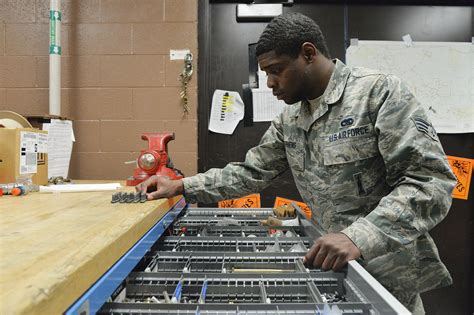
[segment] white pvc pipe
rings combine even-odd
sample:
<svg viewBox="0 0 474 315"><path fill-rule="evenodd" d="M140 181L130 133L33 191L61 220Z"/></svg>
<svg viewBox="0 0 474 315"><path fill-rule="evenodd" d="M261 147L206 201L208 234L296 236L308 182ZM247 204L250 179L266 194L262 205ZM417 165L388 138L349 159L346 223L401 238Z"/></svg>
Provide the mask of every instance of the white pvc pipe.
<svg viewBox="0 0 474 315"><path fill-rule="evenodd" d="M50 35L49 58L49 114L60 116L61 114L61 46L60 37L61 15L60 0L50 0Z"/></svg>

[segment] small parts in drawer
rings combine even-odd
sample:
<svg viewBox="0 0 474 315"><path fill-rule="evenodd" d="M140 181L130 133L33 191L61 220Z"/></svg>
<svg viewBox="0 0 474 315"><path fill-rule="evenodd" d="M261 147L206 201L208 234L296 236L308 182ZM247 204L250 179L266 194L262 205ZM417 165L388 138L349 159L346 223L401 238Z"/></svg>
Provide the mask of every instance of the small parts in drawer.
<svg viewBox="0 0 474 315"><path fill-rule="evenodd" d="M273 208L273 214L278 218L295 218L296 216L296 209L290 204L284 204Z"/></svg>
<svg viewBox="0 0 474 315"><path fill-rule="evenodd" d="M338 291L336 291L332 293L330 292L321 294L324 302L327 303L336 303L347 302L347 300L345 296L341 294L338 293Z"/></svg>
<svg viewBox="0 0 474 315"><path fill-rule="evenodd" d="M142 203L146 201L147 201L147 197L145 193L139 192L133 193L135 192L128 192L130 193L124 192L117 192L112 195L112 198L111 203L137 203L141 202Z"/></svg>

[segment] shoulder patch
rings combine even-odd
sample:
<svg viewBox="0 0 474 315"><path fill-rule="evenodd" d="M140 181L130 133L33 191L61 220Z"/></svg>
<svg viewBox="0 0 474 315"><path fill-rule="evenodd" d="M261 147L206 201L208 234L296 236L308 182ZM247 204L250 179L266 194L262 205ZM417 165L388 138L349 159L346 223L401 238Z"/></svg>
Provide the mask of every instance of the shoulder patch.
<svg viewBox="0 0 474 315"><path fill-rule="evenodd" d="M417 130L425 134L431 138L436 141L438 141L438 138L435 130L431 123L422 118L418 117L413 117L415 118L411 118L414 123Z"/></svg>

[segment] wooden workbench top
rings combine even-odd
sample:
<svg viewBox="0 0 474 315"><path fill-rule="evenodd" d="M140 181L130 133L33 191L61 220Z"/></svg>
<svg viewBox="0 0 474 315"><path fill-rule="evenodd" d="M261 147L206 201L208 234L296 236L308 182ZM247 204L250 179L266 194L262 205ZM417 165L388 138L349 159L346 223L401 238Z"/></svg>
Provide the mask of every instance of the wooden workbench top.
<svg viewBox="0 0 474 315"><path fill-rule="evenodd" d="M179 201L180 197L130 204L110 204L112 192L103 192L46 194L34 193L19 197L6 196L0 197L0 314L61 314L79 297L146 233L173 206ZM120 191L134 191L130 186Z"/></svg>

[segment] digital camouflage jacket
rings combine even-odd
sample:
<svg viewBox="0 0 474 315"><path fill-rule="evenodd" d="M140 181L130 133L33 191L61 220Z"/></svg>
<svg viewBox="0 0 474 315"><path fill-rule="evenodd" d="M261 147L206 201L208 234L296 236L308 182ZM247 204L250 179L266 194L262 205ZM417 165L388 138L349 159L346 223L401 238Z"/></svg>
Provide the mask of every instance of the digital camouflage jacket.
<svg viewBox="0 0 474 315"><path fill-rule="evenodd" d="M404 83L394 76L363 68L351 68L336 60L335 70L316 110L311 115L306 101L289 106L275 118L257 146L249 150L244 162L231 163L222 169L214 169L183 179L186 201L191 202L213 202L245 195L264 189L289 167L293 174L296 185L304 201L312 209L313 217L326 232L341 232L347 235L361 251L363 266L406 306L417 293L451 284L452 280L447 269L440 260L437 249L428 232L447 215L452 200L451 193L456 181L435 131L430 122L424 109Z"/></svg>

